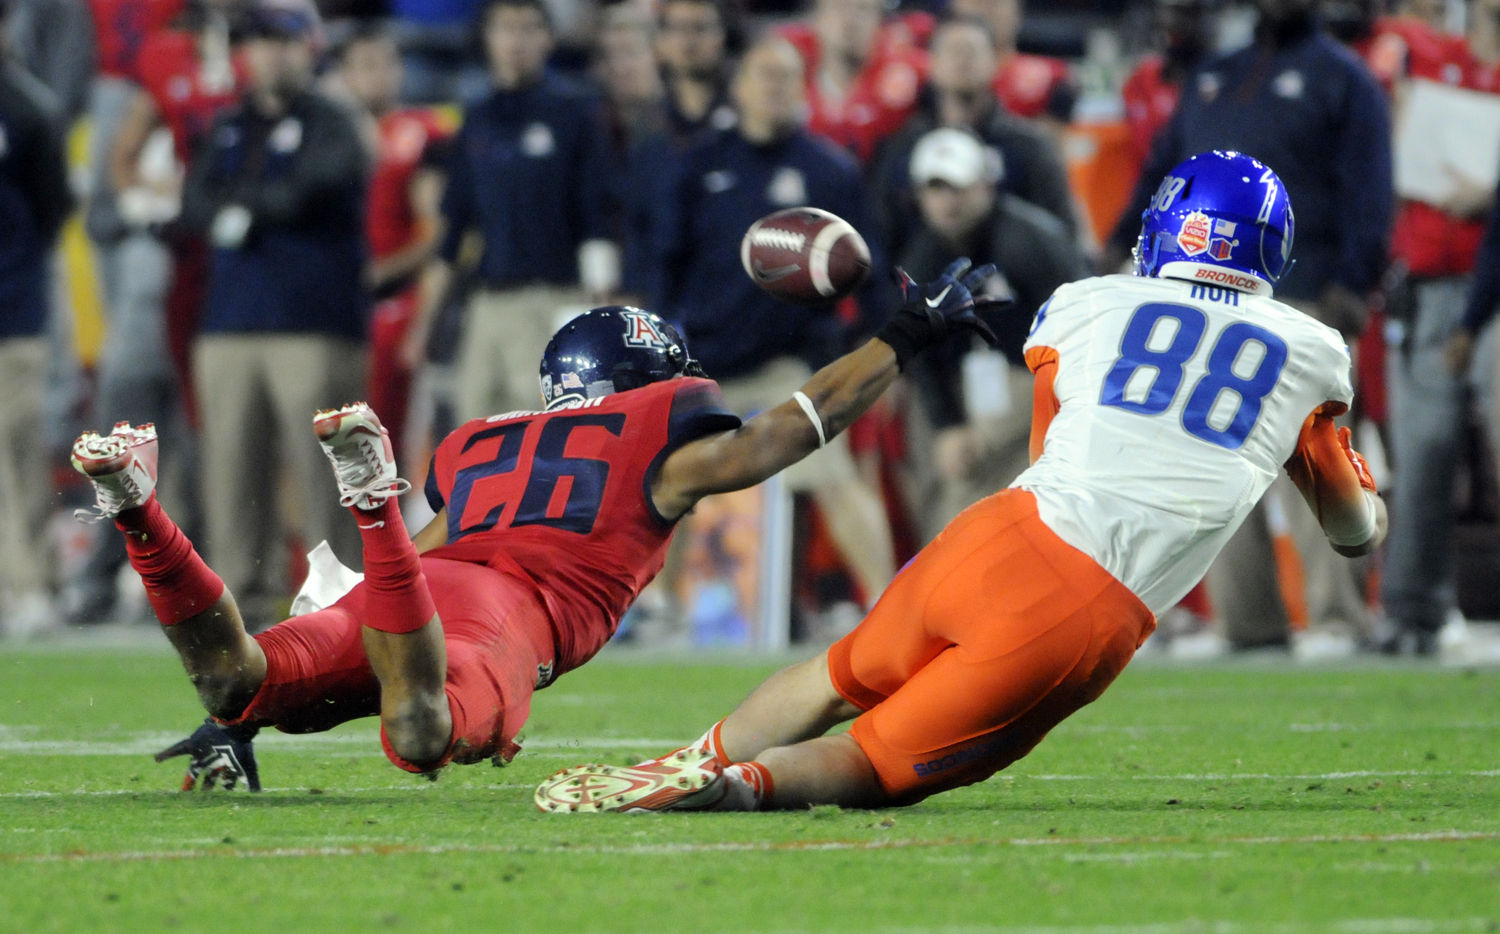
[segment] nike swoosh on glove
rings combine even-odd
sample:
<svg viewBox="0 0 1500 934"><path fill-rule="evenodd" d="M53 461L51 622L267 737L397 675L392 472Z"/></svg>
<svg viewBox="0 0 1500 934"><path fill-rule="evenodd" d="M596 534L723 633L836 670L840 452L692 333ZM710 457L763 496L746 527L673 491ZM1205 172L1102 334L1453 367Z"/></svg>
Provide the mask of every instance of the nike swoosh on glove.
<svg viewBox="0 0 1500 934"><path fill-rule="evenodd" d="M904 269L897 266L894 272L903 297L902 311L926 315L930 321L934 313L942 318L942 329L935 336L940 338L946 334L949 326L956 324L971 329L993 347L998 339L976 312L980 310L994 310L1009 304L989 297L976 298L974 293L982 289L997 270L992 263L972 270L970 259L961 258L952 262L936 279L924 284L917 283Z"/></svg>

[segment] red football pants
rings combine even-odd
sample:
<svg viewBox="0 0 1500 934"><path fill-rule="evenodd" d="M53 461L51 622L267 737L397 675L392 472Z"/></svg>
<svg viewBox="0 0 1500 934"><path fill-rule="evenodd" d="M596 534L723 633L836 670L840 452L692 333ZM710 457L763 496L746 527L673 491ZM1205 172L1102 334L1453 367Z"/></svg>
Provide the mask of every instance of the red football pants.
<svg viewBox="0 0 1500 934"><path fill-rule="evenodd" d="M453 735L442 762L474 763L505 752L529 715L531 697L538 684L550 680L554 659L554 641L550 619L532 582L482 565L423 556L421 566L443 627L447 658L446 690L453 722ZM288 619L255 637L267 656L267 676L255 697L236 722L273 726L287 733L319 732L349 720L379 714L379 686L363 650L361 631L366 604L363 582L333 605L318 612ZM387 757L407 771L422 771L399 757L383 742Z"/></svg>

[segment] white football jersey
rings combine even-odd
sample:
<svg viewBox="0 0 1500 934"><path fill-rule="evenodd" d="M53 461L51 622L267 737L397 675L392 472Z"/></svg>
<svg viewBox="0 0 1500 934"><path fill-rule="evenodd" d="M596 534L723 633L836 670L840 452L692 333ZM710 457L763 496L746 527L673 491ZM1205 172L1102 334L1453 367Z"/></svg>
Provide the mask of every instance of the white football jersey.
<svg viewBox="0 0 1500 934"><path fill-rule="evenodd" d="M1179 280L1112 275L1062 286L1039 312L1026 345L1028 357L1051 347L1058 359L1054 388L1061 408L1048 427L1043 455L1011 485L1034 493L1042 520L1066 542L1090 555L1158 614L1175 605L1198 581L1295 450L1303 421L1326 401L1351 403L1350 357L1338 332L1271 298Z"/></svg>

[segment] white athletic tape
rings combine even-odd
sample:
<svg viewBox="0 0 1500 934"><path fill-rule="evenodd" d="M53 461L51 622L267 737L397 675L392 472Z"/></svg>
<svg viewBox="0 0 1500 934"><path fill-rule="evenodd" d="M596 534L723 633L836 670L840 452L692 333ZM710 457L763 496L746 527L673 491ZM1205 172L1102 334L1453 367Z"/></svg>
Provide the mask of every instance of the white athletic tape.
<svg viewBox="0 0 1500 934"><path fill-rule="evenodd" d="M827 440L823 423L820 416L811 400L802 391L798 390L793 393L794 398L812 423L818 436L818 448L824 448Z"/></svg>

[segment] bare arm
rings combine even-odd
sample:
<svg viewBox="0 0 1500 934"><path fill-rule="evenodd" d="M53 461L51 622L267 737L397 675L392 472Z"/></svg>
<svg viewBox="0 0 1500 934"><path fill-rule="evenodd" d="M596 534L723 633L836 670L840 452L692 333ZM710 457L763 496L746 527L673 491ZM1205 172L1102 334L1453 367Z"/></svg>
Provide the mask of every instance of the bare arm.
<svg viewBox="0 0 1500 934"><path fill-rule="evenodd" d="M413 370L420 368L423 364L432 327L442 305L446 300L455 278L453 266L441 258L433 257L423 267L418 283L418 295L415 314L402 349L402 362Z"/></svg>
<svg viewBox="0 0 1500 934"><path fill-rule="evenodd" d="M413 536L412 541L419 553L424 553L447 544L448 540L446 507L444 507L429 523Z"/></svg>
<svg viewBox="0 0 1500 934"><path fill-rule="evenodd" d="M137 91L131 101L110 153L109 167L112 186L115 191L124 191L140 183L137 169L141 153L148 138L160 123L160 113L149 93L142 91Z"/></svg>
<svg viewBox="0 0 1500 934"><path fill-rule="evenodd" d="M373 263L374 286L378 290L417 274L435 251L440 241L443 229L440 211L443 177L441 173L432 169L419 169L412 178L408 190L408 197L416 222L412 239L398 251Z"/></svg>
<svg viewBox="0 0 1500 934"><path fill-rule="evenodd" d="M658 513L673 520L687 513L704 496L752 487L810 454L820 447L817 428L798 402L791 399L752 418L739 429L708 436L682 446L665 460L650 489ZM820 370L802 388L822 422L825 438L831 438L845 429L877 400L899 374L895 351L881 339L873 339Z"/></svg>

